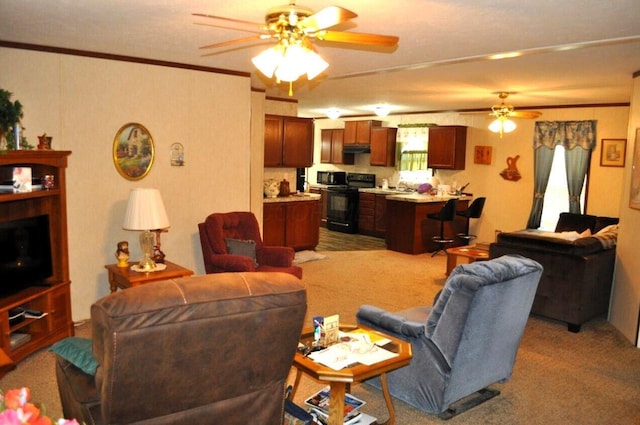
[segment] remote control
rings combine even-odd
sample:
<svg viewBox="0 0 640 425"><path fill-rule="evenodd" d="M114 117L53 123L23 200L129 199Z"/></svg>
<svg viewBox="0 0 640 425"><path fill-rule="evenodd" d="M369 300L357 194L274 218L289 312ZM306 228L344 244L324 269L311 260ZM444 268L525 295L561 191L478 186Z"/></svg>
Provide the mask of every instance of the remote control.
<svg viewBox="0 0 640 425"><path fill-rule="evenodd" d="M26 308L23 308L23 311L28 315L39 316L43 314L43 312L38 310Z"/></svg>

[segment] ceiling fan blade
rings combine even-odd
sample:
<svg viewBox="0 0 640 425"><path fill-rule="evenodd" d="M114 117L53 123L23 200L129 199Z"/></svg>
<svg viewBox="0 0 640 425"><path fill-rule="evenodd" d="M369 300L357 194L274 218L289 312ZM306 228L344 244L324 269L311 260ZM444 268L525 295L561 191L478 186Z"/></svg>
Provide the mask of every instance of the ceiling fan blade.
<svg viewBox="0 0 640 425"><path fill-rule="evenodd" d="M227 25L219 25L207 23L199 22L194 22L195 25L198 25L211 27L225 29L240 31L247 32L253 32L253 33L266 35L270 33L266 30L256 29L251 30L247 29L241 29Z"/></svg>
<svg viewBox="0 0 640 425"><path fill-rule="evenodd" d="M305 18L300 22L300 27L304 29L309 29L312 31L316 31L331 27L351 19L357 17L357 14L346 9L336 6L329 6L312 15Z"/></svg>
<svg viewBox="0 0 640 425"><path fill-rule="evenodd" d="M265 33L264 24L260 23L256 23L247 21L228 18L205 14L197 13L191 14L194 16L206 18L212 20L213 22L207 24L205 23L195 23L201 25L205 25L240 31L255 32ZM216 24L215 21L220 21Z"/></svg>
<svg viewBox="0 0 640 425"><path fill-rule="evenodd" d="M261 40L265 38L260 35L255 35L251 36L227 41L213 44L199 47L199 49L211 49L223 47L252 41L257 40Z"/></svg>
<svg viewBox="0 0 640 425"><path fill-rule="evenodd" d="M538 111L513 111L508 115L511 116L509 117L534 119L539 117L542 113Z"/></svg>
<svg viewBox="0 0 640 425"><path fill-rule="evenodd" d="M373 34L345 32L329 31L323 31L315 35L317 39L326 41L350 43L355 44L375 45L391 47L396 46L400 38L396 36L392 36Z"/></svg>

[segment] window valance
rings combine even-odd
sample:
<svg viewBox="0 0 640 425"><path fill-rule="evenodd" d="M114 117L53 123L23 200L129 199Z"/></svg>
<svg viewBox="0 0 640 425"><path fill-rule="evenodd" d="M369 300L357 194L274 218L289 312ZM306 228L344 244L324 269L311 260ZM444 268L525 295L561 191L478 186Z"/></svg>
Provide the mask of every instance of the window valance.
<svg viewBox="0 0 640 425"><path fill-rule="evenodd" d="M561 145L566 149L570 150L576 147L580 147L586 150L592 150L596 145L596 120L585 120L583 121L539 121L535 123L533 142L533 146L534 150L543 146L550 149L554 149L557 145Z"/></svg>

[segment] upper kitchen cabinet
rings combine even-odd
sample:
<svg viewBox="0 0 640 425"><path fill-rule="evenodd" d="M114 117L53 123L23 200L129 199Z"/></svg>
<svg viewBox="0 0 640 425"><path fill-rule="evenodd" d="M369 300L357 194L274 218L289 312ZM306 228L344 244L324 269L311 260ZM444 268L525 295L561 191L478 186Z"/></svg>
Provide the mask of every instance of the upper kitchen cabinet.
<svg viewBox="0 0 640 425"><path fill-rule="evenodd" d="M354 154L352 153L348 154L343 152L343 147L344 129L323 129L321 132L321 163L344 164L354 164Z"/></svg>
<svg viewBox="0 0 640 425"><path fill-rule="evenodd" d="M384 166L391 167L395 165L396 138L397 130L396 128L381 127L375 127L371 129L370 164L371 166Z"/></svg>
<svg viewBox="0 0 640 425"><path fill-rule="evenodd" d="M264 167L293 167L300 168L313 166L313 119L284 116L266 115L265 118L264 141Z"/></svg>
<svg viewBox="0 0 640 425"><path fill-rule="evenodd" d="M359 121L345 121L344 138L344 146L369 146L371 142L371 129L377 127L381 127L382 122L373 120L363 120Z"/></svg>
<svg viewBox="0 0 640 425"><path fill-rule="evenodd" d="M429 128L428 155L428 168L437 169L442 169L461 170L465 169L466 141L467 126L435 126Z"/></svg>

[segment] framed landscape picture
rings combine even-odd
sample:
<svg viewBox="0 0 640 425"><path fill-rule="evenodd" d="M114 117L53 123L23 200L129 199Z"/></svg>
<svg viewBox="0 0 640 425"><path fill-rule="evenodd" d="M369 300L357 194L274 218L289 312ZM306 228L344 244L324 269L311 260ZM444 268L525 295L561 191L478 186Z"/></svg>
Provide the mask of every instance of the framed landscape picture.
<svg viewBox="0 0 640 425"><path fill-rule="evenodd" d="M608 167L624 167L626 152L626 139L602 139L601 146L601 152L600 165Z"/></svg>
<svg viewBox="0 0 640 425"><path fill-rule="evenodd" d="M120 175L129 180L139 180L145 177L150 170L154 160L155 152L153 140L149 132L143 125L136 123L128 123L121 127L117 133L113 143L113 160L116 168Z"/></svg>

